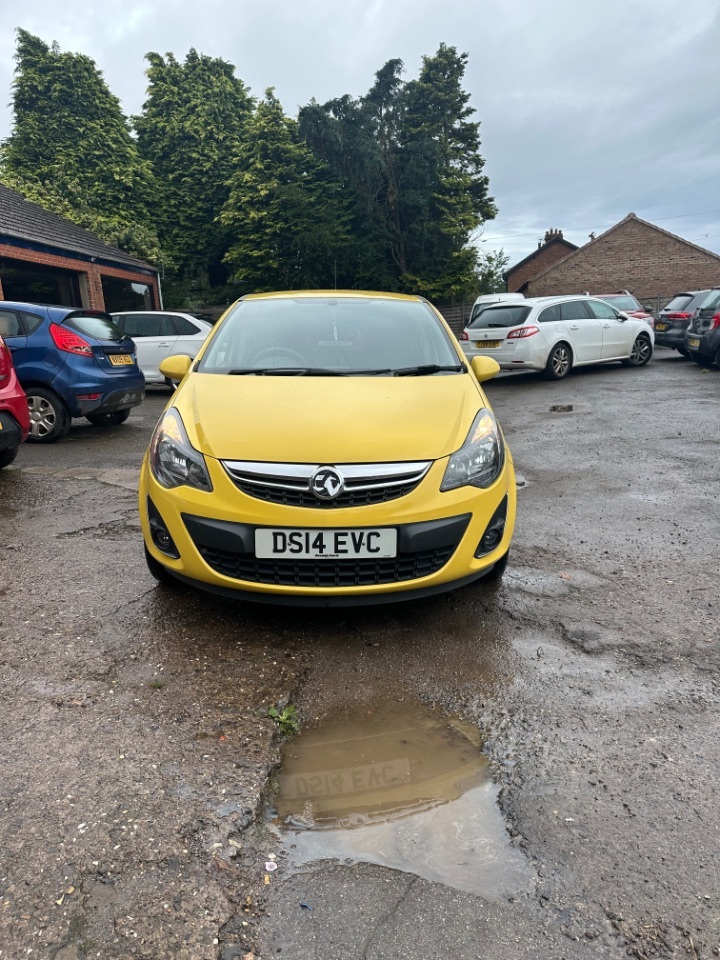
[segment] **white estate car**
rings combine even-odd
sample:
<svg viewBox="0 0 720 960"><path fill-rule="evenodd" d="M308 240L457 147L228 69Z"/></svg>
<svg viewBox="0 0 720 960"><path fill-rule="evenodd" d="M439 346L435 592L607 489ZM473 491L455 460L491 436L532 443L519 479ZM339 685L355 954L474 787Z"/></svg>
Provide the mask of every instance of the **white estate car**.
<svg viewBox="0 0 720 960"><path fill-rule="evenodd" d="M503 303L486 307L465 330L461 340L462 349L468 357L489 356L496 360L502 369L526 369L543 371L550 379L562 379L573 367L612 361L621 361L630 366L643 366L651 359L655 334L645 321L631 317L598 298L583 296L557 296L526 299L516 303Z"/></svg>
<svg viewBox="0 0 720 960"><path fill-rule="evenodd" d="M134 311L112 314L113 320L123 333L130 337L136 344L138 365L143 373L148 384L166 384L166 380L159 370L160 362L170 355L186 355L194 359L212 328L212 324L186 313L167 311Z"/></svg>

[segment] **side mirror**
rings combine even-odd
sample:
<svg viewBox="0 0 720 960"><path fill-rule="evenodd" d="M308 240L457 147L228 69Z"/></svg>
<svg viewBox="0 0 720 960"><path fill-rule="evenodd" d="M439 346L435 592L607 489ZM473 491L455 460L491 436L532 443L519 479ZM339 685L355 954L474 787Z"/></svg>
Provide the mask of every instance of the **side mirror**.
<svg viewBox="0 0 720 960"><path fill-rule="evenodd" d="M185 355L173 355L164 359L160 364L160 373L171 381L179 382L185 377L189 370L192 363L192 359Z"/></svg>
<svg viewBox="0 0 720 960"><path fill-rule="evenodd" d="M619 320L624 322L625 321L629 319L629 315L623 311L619 311L617 316Z"/></svg>
<svg viewBox="0 0 720 960"><path fill-rule="evenodd" d="M471 369L477 380L481 383L493 378L500 372L500 367L496 360L489 357L481 356L477 356L471 359Z"/></svg>

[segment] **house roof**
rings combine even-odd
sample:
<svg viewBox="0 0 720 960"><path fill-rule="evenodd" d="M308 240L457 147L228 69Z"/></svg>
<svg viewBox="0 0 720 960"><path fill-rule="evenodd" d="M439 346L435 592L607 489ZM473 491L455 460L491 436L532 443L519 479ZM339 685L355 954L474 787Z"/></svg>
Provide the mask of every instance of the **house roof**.
<svg viewBox="0 0 720 960"><path fill-rule="evenodd" d="M574 244L562 237L555 236L543 244L523 259L506 270L503 275L506 279L512 273L534 259L550 247L556 244L566 246L571 253L579 248Z"/></svg>
<svg viewBox="0 0 720 960"><path fill-rule="evenodd" d="M532 283L561 265L566 264L569 259L588 250L591 246L606 238L629 221L634 221L656 232L685 245L693 250L720 261L720 256L687 240L659 227L652 223L641 219L632 211L619 222L583 246L576 249L561 260L557 261L540 272L532 278Z"/></svg>
<svg viewBox="0 0 720 960"><path fill-rule="evenodd" d="M68 219L47 210L37 204L27 200L18 192L0 183L0 237L14 238L29 243L51 247L61 252L66 251L81 255L85 258L95 258L121 265L155 271L153 266L102 240L92 233L78 226Z"/></svg>

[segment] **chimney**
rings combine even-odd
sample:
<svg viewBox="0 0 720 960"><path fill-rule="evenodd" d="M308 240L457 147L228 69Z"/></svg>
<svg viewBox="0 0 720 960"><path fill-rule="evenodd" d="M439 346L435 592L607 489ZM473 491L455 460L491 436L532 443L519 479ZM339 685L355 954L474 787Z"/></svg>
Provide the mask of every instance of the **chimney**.
<svg viewBox="0 0 720 960"><path fill-rule="evenodd" d="M556 238L561 239L563 238L563 231L555 228L551 228L546 231L544 240L545 244L547 244Z"/></svg>

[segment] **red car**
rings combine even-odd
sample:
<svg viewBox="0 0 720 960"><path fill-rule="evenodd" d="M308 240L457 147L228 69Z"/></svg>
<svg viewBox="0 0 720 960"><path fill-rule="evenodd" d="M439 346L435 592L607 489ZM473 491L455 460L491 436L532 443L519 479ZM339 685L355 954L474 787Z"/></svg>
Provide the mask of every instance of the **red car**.
<svg viewBox="0 0 720 960"><path fill-rule="evenodd" d="M27 437L30 429L29 409L26 395L17 378L10 351L1 336L0 338L0 469L8 465L14 460L20 445Z"/></svg>
<svg viewBox="0 0 720 960"><path fill-rule="evenodd" d="M654 327L654 316L645 310L634 296L627 291L617 291L617 292L606 294L592 294L595 296L607 302L617 310L621 311L635 318L644 320L652 327Z"/></svg>

